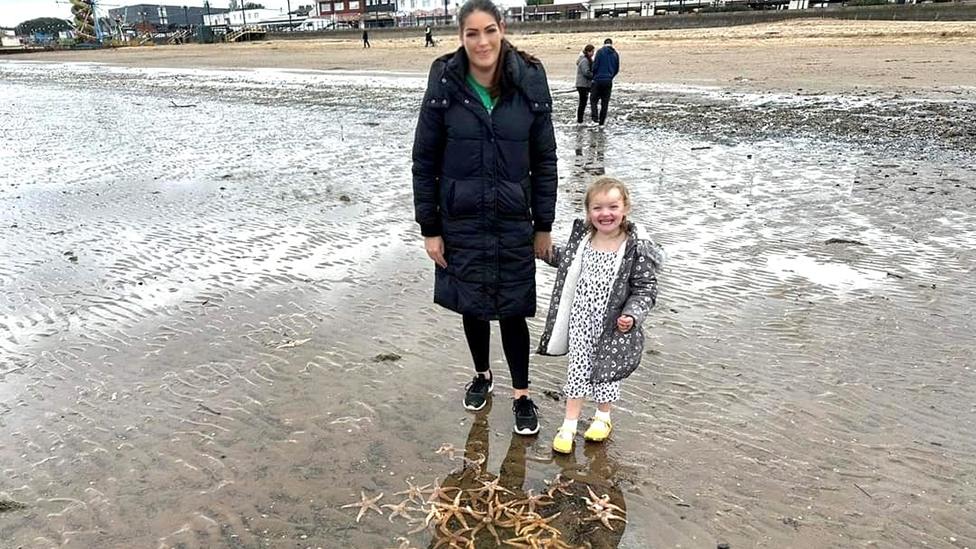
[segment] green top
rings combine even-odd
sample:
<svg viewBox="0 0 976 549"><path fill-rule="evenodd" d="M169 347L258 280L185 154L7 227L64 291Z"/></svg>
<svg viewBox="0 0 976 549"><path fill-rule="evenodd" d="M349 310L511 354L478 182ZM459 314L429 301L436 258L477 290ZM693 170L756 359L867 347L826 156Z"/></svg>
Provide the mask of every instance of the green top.
<svg viewBox="0 0 976 549"><path fill-rule="evenodd" d="M497 98L492 98L488 89L480 84L473 76L472 74L468 73L466 80L468 84L480 99L483 105L488 112L491 113L498 100Z"/></svg>

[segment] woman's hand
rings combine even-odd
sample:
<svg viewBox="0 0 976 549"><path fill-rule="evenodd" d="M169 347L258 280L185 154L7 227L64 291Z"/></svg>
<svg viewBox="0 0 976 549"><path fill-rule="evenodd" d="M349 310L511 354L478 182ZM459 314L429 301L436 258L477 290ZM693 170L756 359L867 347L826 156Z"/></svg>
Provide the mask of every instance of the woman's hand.
<svg viewBox="0 0 976 549"><path fill-rule="evenodd" d="M535 232L534 246L535 256L540 259L549 260L552 253L552 246L551 233L545 232Z"/></svg>
<svg viewBox="0 0 976 549"><path fill-rule="evenodd" d="M425 237L425 249L427 254L436 264L442 268L446 268L447 264L444 255L444 242L442 236L434 236L432 237Z"/></svg>
<svg viewBox="0 0 976 549"><path fill-rule="evenodd" d="M617 327L620 332L626 333L632 329L634 324L634 318L628 315L621 315L617 320Z"/></svg>

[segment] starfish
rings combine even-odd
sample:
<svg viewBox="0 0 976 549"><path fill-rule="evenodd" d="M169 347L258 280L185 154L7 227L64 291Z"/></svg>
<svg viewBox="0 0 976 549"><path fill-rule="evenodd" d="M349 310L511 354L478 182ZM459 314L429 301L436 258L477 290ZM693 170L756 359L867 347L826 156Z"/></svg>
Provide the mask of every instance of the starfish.
<svg viewBox="0 0 976 549"><path fill-rule="evenodd" d="M517 531L517 534L522 535L538 530L541 532L543 530L547 530L558 535L560 531L548 524L562 513L558 512L545 518L535 513L530 513L524 518L528 519L524 525Z"/></svg>
<svg viewBox="0 0 976 549"><path fill-rule="evenodd" d="M543 537L537 538L538 546L541 549L578 549L562 540L557 534L551 534L550 537Z"/></svg>
<svg viewBox="0 0 976 549"><path fill-rule="evenodd" d="M497 546L501 546L501 542L495 527L496 524L503 526L503 514L506 508L500 504L497 508L494 501L488 500L487 508L485 512L476 511L469 506L466 509L467 513L479 520L476 526L471 530L472 542L476 537L478 532L483 529L487 528L493 536Z"/></svg>
<svg viewBox="0 0 976 549"><path fill-rule="evenodd" d="M481 468L486 460L486 456L482 453L476 453L475 455L480 456L476 459L469 458L466 456L462 456L462 468L476 470L478 474L481 472Z"/></svg>
<svg viewBox="0 0 976 549"><path fill-rule="evenodd" d="M442 509L436 505L431 504L426 516L424 519L424 523L425 527L429 526L432 520L439 524L443 520L444 514Z"/></svg>
<svg viewBox="0 0 976 549"><path fill-rule="evenodd" d="M440 508L443 513L441 521L441 529L448 523L451 518L455 518L463 525L464 529L469 529L464 516L466 509L460 506L460 499L462 495L460 489L451 503L437 502L433 502L432 505Z"/></svg>
<svg viewBox="0 0 976 549"><path fill-rule="evenodd" d="M529 547L533 549L592 549L592 545L588 542L584 542L584 545L578 546L571 545L561 539L559 534L548 534L548 537L542 537L535 535L530 535L515 539L524 539L529 543L523 547Z"/></svg>
<svg viewBox="0 0 976 549"><path fill-rule="evenodd" d="M393 519L398 516L402 516L409 521L413 521L413 517L408 514L407 511L414 511L418 509L407 507L407 505L413 501L407 498L397 505L389 504L385 504L380 507L391 509L391 513L388 518L389 522L393 522Z"/></svg>
<svg viewBox="0 0 976 549"><path fill-rule="evenodd" d="M587 503L591 511L598 512L605 509L609 509L612 511L624 512L624 510L618 506L610 502L610 497L605 494L598 498L588 485L587 488L591 497L582 496Z"/></svg>
<svg viewBox="0 0 976 549"><path fill-rule="evenodd" d="M382 510L376 505L376 502L383 497L383 492L373 498L367 498L362 490L361 492L361 501L341 506L340 508L345 508L358 507L360 510L356 519L357 524L363 516L371 508L381 515L383 514Z"/></svg>
<svg viewBox="0 0 976 549"><path fill-rule="evenodd" d="M548 493L550 497L553 497L554 492L559 492L565 495L573 495L566 490L570 485L574 483L574 479L564 479L561 473L557 473L557 474L552 481L545 481L549 488Z"/></svg>
<svg viewBox="0 0 976 549"><path fill-rule="evenodd" d="M490 481L481 480L482 487L469 490L473 494L479 495L482 493L487 492L486 501L493 499L499 491L504 493L513 494L512 491L499 485L500 477L496 477L494 480Z"/></svg>
<svg viewBox="0 0 976 549"><path fill-rule="evenodd" d="M583 519L583 522L591 522L599 520L605 526L612 531L614 530L610 522L612 520L618 520L627 523L626 519L620 516L614 515L612 509L602 509L596 512L591 516Z"/></svg>
<svg viewBox="0 0 976 549"><path fill-rule="evenodd" d="M472 455L479 456L476 458L468 458L467 456L463 456L463 460L470 465L473 464L478 465L482 465L486 461L487 457L484 453L480 452L472 452Z"/></svg>
<svg viewBox="0 0 976 549"><path fill-rule="evenodd" d="M412 535L425 530L430 526L432 520L438 523L441 519L443 514L438 507L431 505L429 509L426 509L422 506L419 510L427 513L425 517L419 521L421 523L415 528L407 532L408 535Z"/></svg>
<svg viewBox="0 0 976 549"><path fill-rule="evenodd" d="M404 481L408 484L408 489L406 490L394 493L393 495L406 495L408 499L417 503L422 502L427 489L431 486L430 484L419 486L413 484L408 480Z"/></svg>
<svg viewBox="0 0 976 549"><path fill-rule="evenodd" d="M512 529L517 532L522 523L522 517L518 511L511 508L513 502L503 503L497 499L493 503L495 506L494 525Z"/></svg>
<svg viewBox="0 0 976 549"><path fill-rule="evenodd" d="M437 454L446 454L448 458L452 460L456 459L455 453L459 451L452 444L446 443L441 445L441 447L434 452Z"/></svg>
<svg viewBox="0 0 976 549"><path fill-rule="evenodd" d="M447 492L449 490L460 490L456 487L442 487L439 481L436 478L434 484L426 503L433 503L442 499L449 500L451 499Z"/></svg>
<svg viewBox="0 0 976 549"><path fill-rule="evenodd" d="M535 536L527 535L525 536L521 536L504 540L504 544L514 547L528 549L538 549L539 545Z"/></svg>
<svg viewBox="0 0 976 549"><path fill-rule="evenodd" d="M526 498L512 503L514 505L526 505L529 513L535 513L537 505L539 507L553 504L552 498L549 494L545 493L534 495L533 490L529 489L526 493ZM550 501L543 501L546 497Z"/></svg>
<svg viewBox="0 0 976 549"><path fill-rule="evenodd" d="M437 541L433 548L436 549L442 545L447 544L447 547L455 549L465 549L471 545L471 541L463 535L463 534L471 529L466 527L462 529L454 531L449 531L442 529L444 537L438 536Z"/></svg>

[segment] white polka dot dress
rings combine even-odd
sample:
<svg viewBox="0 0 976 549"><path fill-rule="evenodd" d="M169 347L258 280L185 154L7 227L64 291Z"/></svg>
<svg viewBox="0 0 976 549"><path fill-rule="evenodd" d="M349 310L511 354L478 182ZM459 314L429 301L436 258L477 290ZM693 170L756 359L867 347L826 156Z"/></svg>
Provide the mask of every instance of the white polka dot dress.
<svg viewBox="0 0 976 549"><path fill-rule="evenodd" d="M615 278L616 252L594 250L589 243L583 249L581 270L571 310L569 324L569 362L567 380L564 390L565 398L580 399L587 398L598 403L607 403L616 401L620 396L619 381L606 383L593 384L589 381L595 348L604 327L604 318L610 295L611 286Z"/></svg>

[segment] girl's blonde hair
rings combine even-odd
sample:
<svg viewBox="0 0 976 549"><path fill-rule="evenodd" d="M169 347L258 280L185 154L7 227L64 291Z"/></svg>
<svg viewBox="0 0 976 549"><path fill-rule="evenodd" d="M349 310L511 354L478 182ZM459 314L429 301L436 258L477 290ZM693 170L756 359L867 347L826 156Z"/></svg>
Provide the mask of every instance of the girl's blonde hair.
<svg viewBox="0 0 976 549"><path fill-rule="evenodd" d="M591 232L596 230L589 220L589 209L592 197L598 194L603 194L608 193L614 189L618 190L625 207L629 210L631 206L630 194L625 184L620 180L610 177L603 177L596 180L587 188L584 199L584 203L586 226ZM630 223L625 215L621 223L621 228L626 232L630 232Z"/></svg>

